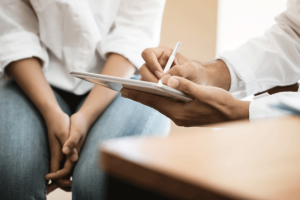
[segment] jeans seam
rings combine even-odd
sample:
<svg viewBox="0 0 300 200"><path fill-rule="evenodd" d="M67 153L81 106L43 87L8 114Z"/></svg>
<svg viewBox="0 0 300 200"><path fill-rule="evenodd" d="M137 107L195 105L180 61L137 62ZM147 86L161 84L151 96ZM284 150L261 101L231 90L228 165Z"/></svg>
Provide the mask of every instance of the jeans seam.
<svg viewBox="0 0 300 200"><path fill-rule="evenodd" d="M47 200L47 188L48 184L46 180L45 183L45 187L44 192L45 196L44 200Z"/></svg>
<svg viewBox="0 0 300 200"><path fill-rule="evenodd" d="M147 133L151 126L149 126L153 123L155 115L159 112L155 111L153 112L155 112L152 116L147 124L147 125L142 134L141 135L141 136L145 136L146 133L147 135Z"/></svg>

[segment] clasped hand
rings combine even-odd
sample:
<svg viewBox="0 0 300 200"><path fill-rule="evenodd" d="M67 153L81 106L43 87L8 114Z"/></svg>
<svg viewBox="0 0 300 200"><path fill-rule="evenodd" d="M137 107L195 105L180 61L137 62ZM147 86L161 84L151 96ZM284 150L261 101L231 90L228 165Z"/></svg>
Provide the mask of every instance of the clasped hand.
<svg viewBox="0 0 300 200"><path fill-rule="evenodd" d="M72 182L70 179L75 162L78 160L78 156L85 139L88 129L86 125L85 118L82 114L78 112L70 117L61 110L55 111L52 110L49 115L45 117L46 124L48 131L48 136L51 159L50 160L50 173L45 176L45 180L51 180L51 184L48 187L47 192L48 194L54 190L59 187L66 191L70 191Z"/></svg>
<svg viewBox="0 0 300 200"><path fill-rule="evenodd" d="M213 123L249 118L249 106L250 102L242 101L235 98L227 91L230 87L231 81L230 73L226 65L223 61L218 61L204 65L198 62L189 59L178 53L175 59L172 68L164 74L163 70L173 50L163 47L157 47L159 48L147 49L141 54L146 63L140 68L141 80L145 81L156 82L161 79L164 84L168 86L179 90L191 97L193 101L186 103L176 101L172 99L134 90L123 88L121 91L123 97L131 99L153 108L157 110L168 117L180 126L196 126Z"/></svg>

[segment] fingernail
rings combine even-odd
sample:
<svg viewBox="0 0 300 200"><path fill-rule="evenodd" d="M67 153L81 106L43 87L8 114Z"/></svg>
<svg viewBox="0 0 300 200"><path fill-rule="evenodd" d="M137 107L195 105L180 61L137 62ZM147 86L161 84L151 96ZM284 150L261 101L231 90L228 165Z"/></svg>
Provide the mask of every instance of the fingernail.
<svg viewBox="0 0 300 200"><path fill-rule="evenodd" d="M155 72L156 76L160 79L163 75L162 73L157 70L155 70Z"/></svg>
<svg viewBox="0 0 300 200"><path fill-rule="evenodd" d="M168 82L168 86L172 87L173 88L177 88L179 84L179 81L177 79L173 78L171 78Z"/></svg>
<svg viewBox="0 0 300 200"><path fill-rule="evenodd" d="M128 98L128 93L124 92L122 92L121 95L121 97L126 98Z"/></svg>
<svg viewBox="0 0 300 200"><path fill-rule="evenodd" d="M170 74L167 74L163 76L162 79L161 79L164 84L167 84L169 79L171 76Z"/></svg>
<svg viewBox="0 0 300 200"><path fill-rule="evenodd" d="M63 153L68 154L71 152L70 148L66 146L66 147L63 148Z"/></svg>

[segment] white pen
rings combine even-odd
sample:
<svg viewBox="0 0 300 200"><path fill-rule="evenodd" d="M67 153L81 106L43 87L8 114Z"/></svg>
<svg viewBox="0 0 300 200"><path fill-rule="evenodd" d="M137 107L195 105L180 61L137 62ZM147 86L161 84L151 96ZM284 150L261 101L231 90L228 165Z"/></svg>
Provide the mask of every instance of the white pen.
<svg viewBox="0 0 300 200"><path fill-rule="evenodd" d="M166 65L164 69L164 73L165 73L170 69L173 62L177 53L178 52L180 47L182 43L181 42L177 42L177 43L174 49L173 50L172 54L170 56ZM163 85L162 80L161 82L161 78L158 83L158 85Z"/></svg>

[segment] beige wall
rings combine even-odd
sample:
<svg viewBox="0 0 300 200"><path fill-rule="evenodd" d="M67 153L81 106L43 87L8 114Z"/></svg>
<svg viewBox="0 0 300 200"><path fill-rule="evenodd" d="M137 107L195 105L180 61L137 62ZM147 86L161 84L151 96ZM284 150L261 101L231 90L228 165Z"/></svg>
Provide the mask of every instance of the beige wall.
<svg viewBox="0 0 300 200"><path fill-rule="evenodd" d="M167 46L173 48L178 40L183 42L180 51L181 53L195 60L202 61L209 61L214 58L215 54L216 46L216 39L217 17L217 8L218 0L167 0L162 24L161 43L162 46Z"/></svg>

